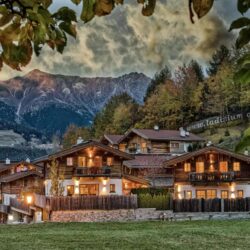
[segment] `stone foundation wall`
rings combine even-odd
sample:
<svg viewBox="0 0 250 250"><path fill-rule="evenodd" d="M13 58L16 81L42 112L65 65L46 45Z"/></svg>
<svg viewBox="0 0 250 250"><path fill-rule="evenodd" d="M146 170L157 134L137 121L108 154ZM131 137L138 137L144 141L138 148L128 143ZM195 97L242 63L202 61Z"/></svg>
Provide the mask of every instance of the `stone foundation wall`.
<svg viewBox="0 0 250 250"><path fill-rule="evenodd" d="M55 222L94 222L123 221L127 221L150 220L156 220L161 218L161 216L173 213L170 211L158 211L153 208L151 209L133 209L125 210L127 209L115 210L88 210L66 211L55 211L51 213L50 221Z"/></svg>

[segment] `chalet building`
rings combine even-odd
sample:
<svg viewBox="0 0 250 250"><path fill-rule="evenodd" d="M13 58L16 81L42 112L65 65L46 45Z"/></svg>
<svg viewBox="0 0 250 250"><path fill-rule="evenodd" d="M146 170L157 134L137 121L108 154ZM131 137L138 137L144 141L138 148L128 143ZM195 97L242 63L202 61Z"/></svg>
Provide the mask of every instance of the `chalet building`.
<svg viewBox="0 0 250 250"><path fill-rule="evenodd" d="M131 160L134 156L108 146L96 141L88 141L86 142L82 142L72 147L36 160L33 163L38 164L45 169L45 194L49 197L51 187L50 168L52 161L56 161L59 167L59 171L58 176L63 175L64 179L62 183L64 187L64 196L81 195L116 195L128 194L131 188L141 187L148 184L148 182L140 178L127 175L123 175L123 161Z"/></svg>
<svg viewBox="0 0 250 250"><path fill-rule="evenodd" d="M153 187L162 188L168 188L173 187L173 169L171 168L165 168L163 167L165 162L170 159L174 156L159 154L161 155L146 154L142 155L142 154L138 155L135 155L133 160L128 160L123 162L123 173L129 176L138 178L143 179L147 181L149 186Z"/></svg>
<svg viewBox="0 0 250 250"><path fill-rule="evenodd" d="M200 144L206 141L200 137L186 131L182 129L178 130L160 130L156 125L154 129L136 129L134 128L130 130L123 136L119 135L106 135L102 138L101 142L107 145L118 149L124 152L132 154L168 154L179 155L189 151L190 147L192 147L196 144Z"/></svg>
<svg viewBox="0 0 250 250"><path fill-rule="evenodd" d="M206 199L221 198L233 198L250 197L250 157L245 155L235 153L213 146L209 146L202 149L167 160L164 164L165 168L173 169L174 179L175 198L179 199L202 198Z"/></svg>
<svg viewBox="0 0 250 250"><path fill-rule="evenodd" d="M6 159L6 161L0 163L0 195L2 203L6 205L9 205L10 198L15 198L22 199L23 194L29 192L35 192L39 194L43 194L44 189L43 182L43 171L41 167L35 165L30 163L29 160L21 162L15 162L11 163L9 159Z"/></svg>

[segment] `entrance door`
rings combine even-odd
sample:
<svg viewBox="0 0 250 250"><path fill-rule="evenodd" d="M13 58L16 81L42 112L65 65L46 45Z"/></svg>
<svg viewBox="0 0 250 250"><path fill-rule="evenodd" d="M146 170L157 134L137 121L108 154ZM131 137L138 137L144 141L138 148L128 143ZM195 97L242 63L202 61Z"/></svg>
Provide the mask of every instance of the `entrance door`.
<svg viewBox="0 0 250 250"><path fill-rule="evenodd" d="M99 185L97 184L82 184L79 186L80 190L80 195L98 195L99 193Z"/></svg>

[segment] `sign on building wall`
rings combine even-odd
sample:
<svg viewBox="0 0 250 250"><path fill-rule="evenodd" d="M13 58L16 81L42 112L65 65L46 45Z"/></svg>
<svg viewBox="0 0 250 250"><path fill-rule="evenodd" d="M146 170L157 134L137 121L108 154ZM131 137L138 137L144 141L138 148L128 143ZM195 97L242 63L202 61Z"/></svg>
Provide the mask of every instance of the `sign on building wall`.
<svg viewBox="0 0 250 250"><path fill-rule="evenodd" d="M239 121L245 119L249 119L250 121L250 112L244 114L242 113L232 114L224 116L218 116L212 117L199 121L193 123L186 127L187 131L192 131L206 128L220 125L228 122L235 121Z"/></svg>

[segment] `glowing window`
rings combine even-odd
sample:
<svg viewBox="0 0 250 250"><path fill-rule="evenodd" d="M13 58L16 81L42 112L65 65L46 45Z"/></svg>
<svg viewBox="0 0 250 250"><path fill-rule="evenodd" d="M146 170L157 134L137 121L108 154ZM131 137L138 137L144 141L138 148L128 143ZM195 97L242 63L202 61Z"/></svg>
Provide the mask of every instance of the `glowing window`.
<svg viewBox="0 0 250 250"><path fill-rule="evenodd" d="M184 163L184 172L190 172L191 170L191 163Z"/></svg>
<svg viewBox="0 0 250 250"><path fill-rule="evenodd" d="M228 199L229 197L229 192L226 190L222 190L221 193L221 198L224 199Z"/></svg>
<svg viewBox="0 0 250 250"><path fill-rule="evenodd" d="M243 190L237 190L237 198L243 198L244 194Z"/></svg>
<svg viewBox="0 0 250 250"><path fill-rule="evenodd" d="M67 166L73 166L73 158L72 157L68 157L67 160Z"/></svg>
<svg viewBox="0 0 250 250"><path fill-rule="evenodd" d="M204 173L204 162L196 162L196 172L199 173Z"/></svg>
<svg viewBox="0 0 250 250"><path fill-rule="evenodd" d="M116 192L116 188L115 184L110 184L110 193L115 193Z"/></svg>
<svg viewBox="0 0 250 250"><path fill-rule="evenodd" d="M192 199L192 191L185 191L185 199Z"/></svg>
<svg viewBox="0 0 250 250"><path fill-rule="evenodd" d="M234 162L233 165L233 171L240 171L240 162Z"/></svg>
<svg viewBox="0 0 250 250"><path fill-rule="evenodd" d="M199 199L203 198L204 200L206 197L206 191L204 190L197 190L196 193L196 198Z"/></svg>
<svg viewBox="0 0 250 250"><path fill-rule="evenodd" d="M219 171L222 172L228 172L228 162L226 161L221 161L219 164Z"/></svg>
<svg viewBox="0 0 250 250"><path fill-rule="evenodd" d="M113 164L113 159L114 161L113 157L107 157L107 166L112 166Z"/></svg>
<svg viewBox="0 0 250 250"><path fill-rule="evenodd" d="M86 157L78 157L78 166L81 167L85 167L86 165Z"/></svg>

